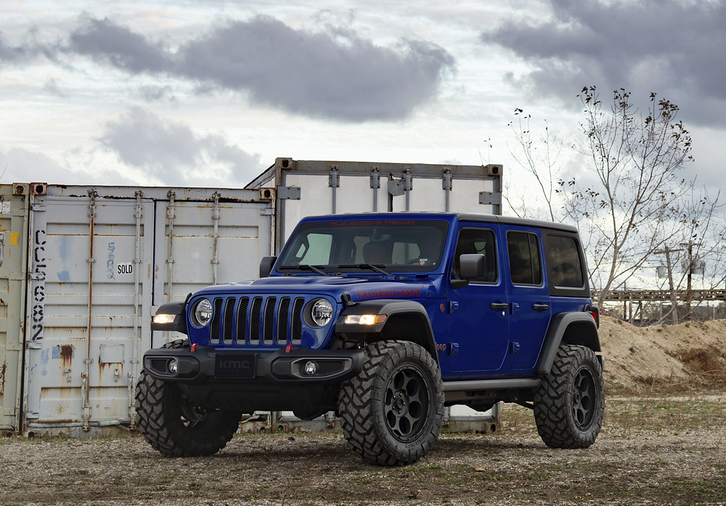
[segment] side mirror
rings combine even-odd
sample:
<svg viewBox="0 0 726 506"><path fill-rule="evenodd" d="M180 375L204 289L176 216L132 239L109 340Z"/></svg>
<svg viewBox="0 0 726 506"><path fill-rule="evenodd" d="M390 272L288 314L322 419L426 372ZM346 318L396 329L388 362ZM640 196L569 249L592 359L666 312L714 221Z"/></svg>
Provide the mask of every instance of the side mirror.
<svg viewBox="0 0 726 506"><path fill-rule="evenodd" d="M277 258L276 256L271 256L267 257L263 257L260 263L259 272L259 277L261 278L268 277L274 265Z"/></svg>
<svg viewBox="0 0 726 506"><path fill-rule="evenodd" d="M460 257L460 275L462 279L470 280L483 278L485 275L486 264L484 255L480 254L462 254Z"/></svg>

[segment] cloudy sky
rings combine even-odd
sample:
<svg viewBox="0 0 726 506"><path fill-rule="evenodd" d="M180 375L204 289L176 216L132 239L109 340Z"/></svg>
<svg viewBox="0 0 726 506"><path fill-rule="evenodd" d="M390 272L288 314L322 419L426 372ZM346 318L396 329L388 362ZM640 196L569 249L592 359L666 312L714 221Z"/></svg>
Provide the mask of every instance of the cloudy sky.
<svg viewBox="0 0 726 506"><path fill-rule="evenodd" d="M517 180L517 169L510 152L515 140L509 125L516 107L532 115L534 130L547 125L565 141L561 162L565 177L581 170L582 162L569 147L577 138L582 107L577 96L584 85L596 85L607 99L614 88L627 87L644 106L651 91L680 105L680 116L693 136L696 162L686 169L706 186L719 187L723 175L721 150L726 131L726 2L702 0L508 0L391 1L279 0L206 0L88 1L0 0L0 183L40 181L70 184L243 186L280 156L310 159L479 164L504 163L506 177Z"/></svg>

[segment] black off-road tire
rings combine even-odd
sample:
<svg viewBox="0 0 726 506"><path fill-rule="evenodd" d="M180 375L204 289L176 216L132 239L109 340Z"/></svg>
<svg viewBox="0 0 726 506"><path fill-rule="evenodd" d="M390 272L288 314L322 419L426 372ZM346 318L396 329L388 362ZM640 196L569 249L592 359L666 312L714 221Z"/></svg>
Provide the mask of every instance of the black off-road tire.
<svg viewBox="0 0 726 506"><path fill-rule="evenodd" d="M558 351L551 370L544 378L534 397L534 413L539 435L547 446L553 448L587 448L595 442L602 425L605 403L603 374L601 365L593 351L587 347L575 345L562 345Z"/></svg>
<svg viewBox="0 0 726 506"><path fill-rule="evenodd" d="M214 454L226 446L238 428L242 414L234 411L212 410L208 411L195 407L188 402L177 384L156 379L142 370L137 384L136 409L139 429L150 445L167 457L184 457L205 456ZM188 340L176 340L163 346L163 348L179 348L188 347Z"/></svg>
<svg viewBox="0 0 726 506"><path fill-rule="evenodd" d="M368 462L386 466L411 464L417 462L434 446L442 426L444 407L443 385L439 368L431 355L421 346L411 342L397 341L382 341L367 346L365 363L362 373L342 384L338 408L342 428L350 448Z"/></svg>

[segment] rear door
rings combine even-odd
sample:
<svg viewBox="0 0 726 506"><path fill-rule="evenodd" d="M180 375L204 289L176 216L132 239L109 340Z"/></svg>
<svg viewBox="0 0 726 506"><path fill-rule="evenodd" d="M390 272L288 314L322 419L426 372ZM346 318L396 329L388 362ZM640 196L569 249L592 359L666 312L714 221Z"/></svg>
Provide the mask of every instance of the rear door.
<svg viewBox="0 0 726 506"><path fill-rule="evenodd" d="M509 225L502 225L506 242L507 260L507 283L510 296L510 365L513 370L530 369L535 366L551 316L550 297L544 268L542 242L537 228Z"/></svg>

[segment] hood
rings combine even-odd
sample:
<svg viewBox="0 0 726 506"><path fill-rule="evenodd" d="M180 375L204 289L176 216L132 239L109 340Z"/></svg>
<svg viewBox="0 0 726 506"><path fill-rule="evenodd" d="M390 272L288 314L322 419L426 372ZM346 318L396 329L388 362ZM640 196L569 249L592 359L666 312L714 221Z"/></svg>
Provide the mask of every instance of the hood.
<svg viewBox="0 0 726 506"><path fill-rule="evenodd" d="M300 294L328 294L340 302L342 293L349 293L353 301L386 298L428 298L433 296L436 291L435 285L440 276L408 277L365 277L319 276L311 275L309 276L289 276L264 278L253 281L245 281L207 287L196 293L201 294L213 294L248 293L252 294L279 293Z"/></svg>

